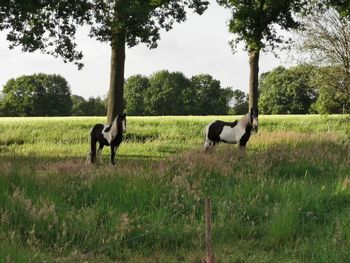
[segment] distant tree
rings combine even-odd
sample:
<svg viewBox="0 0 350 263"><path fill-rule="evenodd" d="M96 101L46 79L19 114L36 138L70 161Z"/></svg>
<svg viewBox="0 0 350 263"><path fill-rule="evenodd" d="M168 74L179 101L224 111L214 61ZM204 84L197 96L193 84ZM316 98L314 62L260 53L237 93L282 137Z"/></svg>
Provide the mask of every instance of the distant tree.
<svg viewBox="0 0 350 263"><path fill-rule="evenodd" d="M315 69L313 66L305 65L301 65L287 69L283 67L278 67L270 72L263 75L260 80L260 95L259 108L262 113L267 114L305 114L310 112L311 106L317 99L317 91L312 85L311 81Z"/></svg>
<svg viewBox="0 0 350 263"><path fill-rule="evenodd" d="M171 72L164 70L155 73L149 77L138 75L132 76L126 81L125 90L126 112L132 115L197 115L220 114L228 114L229 102L232 98L232 93L231 89L225 89L221 88L219 80L214 80L212 76L203 74L195 76L189 79L180 72Z"/></svg>
<svg viewBox="0 0 350 263"><path fill-rule="evenodd" d="M332 8L327 9L321 6L318 10L316 6L309 15L303 18L305 26L303 31L297 31L301 40L297 47L304 55L305 53L309 56L302 56L309 59L314 65L325 66L318 71L318 84L322 86L322 93L321 97L323 102L327 101L332 102L331 112L334 112L334 104L343 103L341 107L344 112L350 112L350 104L349 102L350 92L350 21L349 16L342 16L339 12ZM327 107L320 106L324 104L319 101L318 105L323 112ZM330 95L333 94L331 98L325 99L326 94ZM327 83L328 87L325 87L324 83ZM335 90L329 90L330 87ZM337 102L335 103L334 98Z"/></svg>
<svg viewBox="0 0 350 263"><path fill-rule="evenodd" d="M300 0L287 0L283 1L279 0L217 0L218 3L231 11L232 17L229 23L229 31L235 34L235 39L231 43L234 50L239 42L244 41L249 57L250 74L249 83L249 108L253 108L257 109L258 103L258 88L259 66L259 61L260 51L267 47L274 49L278 44L283 42L283 38L276 29L276 25L283 29L295 28L299 26L293 15L294 12L299 12L306 1Z"/></svg>
<svg viewBox="0 0 350 263"><path fill-rule="evenodd" d="M145 95L146 111L151 115L182 115L186 114L185 109L184 97L183 94L191 85L190 81L183 73L179 72L171 72L164 70L151 75L149 80L150 86Z"/></svg>
<svg viewBox="0 0 350 263"><path fill-rule="evenodd" d="M81 96L76 95L72 95L71 98L72 102L72 106L71 115L74 116L86 116L86 100Z"/></svg>
<svg viewBox="0 0 350 263"><path fill-rule="evenodd" d="M87 113L86 111L86 116L105 116L107 113L107 109L105 104L103 100L99 97L93 98L95 97L89 97L86 103L86 107Z"/></svg>
<svg viewBox="0 0 350 263"><path fill-rule="evenodd" d="M240 90L237 89L232 91L232 98L230 102L230 114L235 115L242 115L248 112L249 108L249 100L248 95L244 92Z"/></svg>
<svg viewBox="0 0 350 263"><path fill-rule="evenodd" d="M126 80L125 87L125 96L124 94L125 101L125 112L129 115L134 115L143 116L148 114L146 110L146 106L145 102L146 94L147 93L150 86L150 85L148 77L147 77L140 75L135 75L130 77Z"/></svg>
<svg viewBox="0 0 350 263"><path fill-rule="evenodd" d="M73 104L72 111L72 115L75 116L105 116L107 111L106 102L99 97L93 98L95 97L89 97L88 101L87 99L86 101L82 96L72 95L71 98Z"/></svg>
<svg viewBox="0 0 350 263"><path fill-rule="evenodd" d="M221 88L220 81L216 80L211 76L206 74L201 74L192 77L191 81L195 91L194 104L196 114L201 115L220 115L227 114L229 109L229 102L232 97L232 90L228 88L226 89Z"/></svg>
<svg viewBox="0 0 350 263"><path fill-rule="evenodd" d="M69 86L66 80L62 77L58 75L35 74L28 76L23 76L16 79L10 79L3 88L2 110L4 115L9 116L67 116L71 114L72 102L70 96L71 94Z"/></svg>
<svg viewBox="0 0 350 263"><path fill-rule="evenodd" d="M318 69L314 75L313 80L314 86L317 87L319 94L317 101L315 104L315 109L318 113L325 114L331 114L350 113L350 97L347 92L349 89L349 82L344 81L344 72L341 66L327 66L318 68Z"/></svg>
<svg viewBox="0 0 350 263"><path fill-rule="evenodd" d="M0 92L0 117L4 117L6 116L4 107L5 107L3 100L3 96L4 96L2 92Z"/></svg>

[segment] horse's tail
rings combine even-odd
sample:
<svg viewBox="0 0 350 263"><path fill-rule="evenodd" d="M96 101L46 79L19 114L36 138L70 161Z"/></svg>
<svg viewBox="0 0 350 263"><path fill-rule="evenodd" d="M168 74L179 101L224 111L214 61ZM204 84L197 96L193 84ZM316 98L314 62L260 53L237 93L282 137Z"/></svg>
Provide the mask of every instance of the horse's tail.
<svg viewBox="0 0 350 263"><path fill-rule="evenodd" d="M94 135L94 128L93 128L90 133L90 150L87 157L86 162L87 163L94 163L96 160L96 148L97 140Z"/></svg>
<svg viewBox="0 0 350 263"><path fill-rule="evenodd" d="M208 129L210 125L211 124L209 124L205 126L203 130L204 140L208 139L207 138Z"/></svg>

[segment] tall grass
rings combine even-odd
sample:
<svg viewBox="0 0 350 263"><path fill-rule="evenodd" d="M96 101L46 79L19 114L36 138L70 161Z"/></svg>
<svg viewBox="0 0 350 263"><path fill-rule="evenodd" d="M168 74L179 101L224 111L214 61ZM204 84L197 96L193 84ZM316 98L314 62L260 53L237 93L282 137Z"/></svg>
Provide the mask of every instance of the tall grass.
<svg viewBox="0 0 350 263"><path fill-rule="evenodd" d="M233 145L220 145L213 154L204 154L201 150L204 125L217 118L228 120L235 117L221 116L202 117L128 117L126 140L118 151L116 167L107 166L108 149L104 154L104 164L95 166L83 164L88 148L88 132L94 123L103 122L104 118L0 118L0 257L0 261L27 262L53 261L66 262L175 262L199 262L204 252L204 198L209 195L213 200L213 238L216 256L220 262L348 262L350 254L350 151L349 142L350 116L261 116L259 133L252 136L244 156L240 155Z"/></svg>

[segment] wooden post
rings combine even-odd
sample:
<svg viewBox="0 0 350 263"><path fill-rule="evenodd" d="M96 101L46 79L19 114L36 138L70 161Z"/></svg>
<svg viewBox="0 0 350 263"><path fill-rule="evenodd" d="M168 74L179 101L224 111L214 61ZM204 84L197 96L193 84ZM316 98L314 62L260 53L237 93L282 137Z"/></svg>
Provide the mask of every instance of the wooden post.
<svg viewBox="0 0 350 263"><path fill-rule="evenodd" d="M205 263L215 263L215 259L213 251L213 247L211 231L211 212L212 214L211 206L211 202L210 198L207 198L205 201L205 213L206 233L206 258Z"/></svg>

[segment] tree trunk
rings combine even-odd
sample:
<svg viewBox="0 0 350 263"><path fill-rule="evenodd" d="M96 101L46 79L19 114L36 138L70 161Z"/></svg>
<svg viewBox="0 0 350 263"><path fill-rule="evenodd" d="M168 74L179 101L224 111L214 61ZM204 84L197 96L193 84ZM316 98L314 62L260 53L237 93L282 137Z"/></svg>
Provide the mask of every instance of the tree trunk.
<svg viewBox="0 0 350 263"><path fill-rule="evenodd" d="M108 110L107 115L108 123L111 123L118 114L123 112L124 108L123 94L124 82L125 57L125 38L123 34L118 34L112 42L111 45L111 57L110 80L110 85L108 97Z"/></svg>
<svg viewBox="0 0 350 263"><path fill-rule="evenodd" d="M259 96L258 92L258 87L259 67L259 55L260 51L249 51L249 65L250 69L249 84L249 111L252 107L256 112L257 113L258 111L258 96Z"/></svg>

